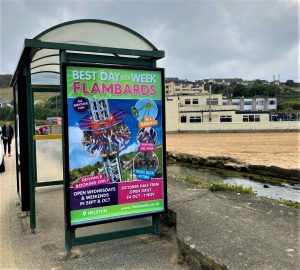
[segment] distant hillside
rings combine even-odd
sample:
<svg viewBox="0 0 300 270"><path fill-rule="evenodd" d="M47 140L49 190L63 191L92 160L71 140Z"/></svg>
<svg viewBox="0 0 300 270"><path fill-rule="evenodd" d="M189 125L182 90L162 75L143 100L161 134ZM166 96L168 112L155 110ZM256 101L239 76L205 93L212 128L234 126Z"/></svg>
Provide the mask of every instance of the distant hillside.
<svg viewBox="0 0 300 270"><path fill-rule="evenodd" d="M9 87L10 85L10 83L12 78L12 74L3 74L5 75L0 75L0 87Z"/></svg>
<svg viewBox="0 0 300 270"><path fill-rule="evenodd" d="M0 87L0 99L5 100L9 100L9 101L13 100L13 88L7 87Z"/></svg>

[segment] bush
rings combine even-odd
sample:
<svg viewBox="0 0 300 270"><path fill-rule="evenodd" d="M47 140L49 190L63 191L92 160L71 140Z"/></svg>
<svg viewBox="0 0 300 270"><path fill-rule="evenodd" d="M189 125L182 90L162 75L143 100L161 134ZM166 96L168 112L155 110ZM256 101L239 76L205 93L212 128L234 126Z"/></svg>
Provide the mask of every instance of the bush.
<svg viewBox="0 0 300 270"><path fill-rule="evenodd" d="M0 120L5 121L10 121L14 120L14 109L11 107L0 107Z"/></svg>

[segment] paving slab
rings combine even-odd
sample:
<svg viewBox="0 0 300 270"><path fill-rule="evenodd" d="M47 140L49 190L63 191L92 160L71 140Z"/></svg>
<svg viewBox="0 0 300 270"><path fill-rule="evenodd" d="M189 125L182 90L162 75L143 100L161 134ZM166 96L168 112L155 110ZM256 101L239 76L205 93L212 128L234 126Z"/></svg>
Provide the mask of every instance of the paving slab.
<svg viewBox="0 0 300 270"><path fill-rule="evenodd" d="M193 269L256 269L271 269L286 270L300 269L299 235L300 229L299 209L281 205L276 201L252 195L229 192L212 192L208 190L181 180L169 178L169 208L176 213L177 223L177 236L181 250Z"/></svg>

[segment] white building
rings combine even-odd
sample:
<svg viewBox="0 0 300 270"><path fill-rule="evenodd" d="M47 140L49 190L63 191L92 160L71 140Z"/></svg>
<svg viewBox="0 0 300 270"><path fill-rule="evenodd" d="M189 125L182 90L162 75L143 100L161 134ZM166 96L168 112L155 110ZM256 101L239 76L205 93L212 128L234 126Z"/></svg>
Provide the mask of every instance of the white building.
<svg viewBox="0 0 300 270"><path fill-rule="evenodd" d="M237 131L285 129L297 129L297 123L288 123L270 122L270 110L276 109L276 98L271 98L267 99L263 98L223 100L221 93L212 95L203 94L201 95L180 95L166 96L165 100L166 110L166 131L169 132L192 131Z"/></svg>
<svg viewBox="0 0 300 270"><path fill-rule="evenodd" d="M258 97L248 98L240 97L242 98L224 99L223 100L223 105L232 105L237 106L237 109L241 111L272 111L277 110L277 99L275 98L266 98Z"/></svg>
<svg viewBox="0 0 300 270"><path fill-rule="evenodd" d="M172 95L192 95L197 94L206 93L208 92L204 90L204 83L201 81L193 82L186 80L180 80L177 78L166 78L165 81L165 92L167 96Z"/></svg>

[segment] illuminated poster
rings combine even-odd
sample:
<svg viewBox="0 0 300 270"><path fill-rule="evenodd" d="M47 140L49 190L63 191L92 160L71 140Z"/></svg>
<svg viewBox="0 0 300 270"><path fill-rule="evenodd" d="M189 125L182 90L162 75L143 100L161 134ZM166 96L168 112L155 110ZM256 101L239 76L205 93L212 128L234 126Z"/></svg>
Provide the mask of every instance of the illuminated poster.
<svg viewBox="0 0 300 270"><path fill-rule="evenodd" d="M69 218L69 226L83 226L87 224L91 224L123 219L164 212L166 208L166 186L164 156L165 151L164 138L163 70L159 69L134 69L115 67L66 65L65 70L66 103L65 114L66 174L68 183L66 187L67 206Z"/></svg>

